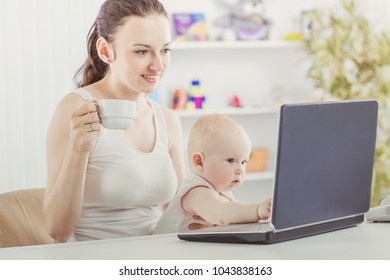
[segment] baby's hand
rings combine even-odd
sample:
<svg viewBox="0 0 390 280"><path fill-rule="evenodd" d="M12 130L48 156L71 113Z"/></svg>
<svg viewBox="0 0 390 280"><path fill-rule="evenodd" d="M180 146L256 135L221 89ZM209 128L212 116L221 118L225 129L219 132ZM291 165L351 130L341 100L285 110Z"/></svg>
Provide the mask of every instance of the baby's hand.
<svg viewBox="0 0 390 280"><path fill-rule="evenodd" d="M258 211L258 215L261 220L267 220L269 218L271 209L271 198L268 198L259 204Z"/></svg>
<svg viewBox="0 0 390 280"><path fill-rule="evenodd" d="M190 230L194 230L199 229L211 227L212 226L204 224L205 221L201 216L195 215L193 217L194 220L198 220L200 222L196 223L192 223L188 225L188 229Z"/></svg>

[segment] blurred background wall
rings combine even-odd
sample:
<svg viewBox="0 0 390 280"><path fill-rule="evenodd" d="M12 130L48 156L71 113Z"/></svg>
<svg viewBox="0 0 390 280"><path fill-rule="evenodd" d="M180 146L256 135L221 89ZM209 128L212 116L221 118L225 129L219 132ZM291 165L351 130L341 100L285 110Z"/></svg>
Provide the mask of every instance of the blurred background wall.
<svg viewBox="0 0 390 280"><path fill-rule="evenodd" d="M45 187L46 176L45 145L46 130L56 104L63 96L75 89L72 80L74 73L86 58L86 35L98 12L102 0L0 0L0 167L0 193L23 188ZM314 8L324 8L337 5L337 0L326 1L316 0L264 0L265 14L273 23L269 40L280 40L285 34L299 30L299 17L302 10ZM212 0L189 1L185 0L162 0L169 12L180 11L203 11L210 20L221 13ZM364 1L367 8L365 12L378 28L390 29L389 4L384 0ZM212 25L210 31L210 39L214 37ZM273 63L284 64L281 60ZM302 77L306 74L301 72Z"/></svg>

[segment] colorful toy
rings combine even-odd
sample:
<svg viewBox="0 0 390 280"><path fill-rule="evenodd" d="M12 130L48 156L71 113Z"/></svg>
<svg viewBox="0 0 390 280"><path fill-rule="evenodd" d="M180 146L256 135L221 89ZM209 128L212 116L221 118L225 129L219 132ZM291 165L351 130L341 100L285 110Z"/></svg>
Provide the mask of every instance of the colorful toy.
<svg viewBox="0 0 390 280"><path fill-rule="evenodd" d="M301 33L295 32L291 32L284 36L284 40L293 41L297 41L302 40L303 37Z"/></svg>
<svg viewBox="0 0 390 280"><path fill-rule="evenodd" d="M229 105L233 107L241 107L242 105L241 106L241 101L238 95L234 95L230 101Z"/></svg>
<svg viewBox="0 0 390 280"><path fill-rule="evenodd" d="M221 3L228 12L224 15L218 18L215 22L215 26L222 28L222 32L220 36L221 40L229 41L234 40L263 40L268 38L270 22L264 18L264 5L262 0L222 0Z"/></svg>
<svg viewBox="0 0 390 280"><path fill-rule="evenodd" d="M208 40L208 33L206 24L204 14L200 13L174 13L172 15L173 25L175 40L180 41L204 41Z"/></svg>
<svg viewBox="0 0 390 280"><path fill-rule="evenodd" d="M172 108L175 109L185 109L186 104L187 100L187 96L186 92L182 89L181 88L177 88L174 92L172 98Z"/></svg>
<svg viewBox="0 0 390 280"><path fill-rule="evenodd" d="M204 96L202 88L200 85L200 81L198 80L193 80L191 86L188 91L188 96L187 100L186 109L203 109L205 106L206 97Z"/></svg>
<svg viewBox="0 0 390 280"><path fill-rule="evenodd" d="M263 148L256 148L251 151L249 159L247 162L246 167L246 172L259 172L264 171L267 169L267 165L269 156L269 153L267 149Z"/></svg>

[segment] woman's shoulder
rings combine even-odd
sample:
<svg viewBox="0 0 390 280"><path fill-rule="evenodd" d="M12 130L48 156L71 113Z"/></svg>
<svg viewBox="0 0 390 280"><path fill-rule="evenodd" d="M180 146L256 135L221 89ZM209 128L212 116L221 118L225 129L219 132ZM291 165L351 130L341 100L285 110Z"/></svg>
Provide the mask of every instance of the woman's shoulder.
<svg viewBox="0 0 390 280"><path fill-rule="evenodd" d="M82 96L75 91L72 91L68 93L60 100L60 103L65 103L63 104L72 103L82 103L84 99L83 98Z"/></svg>
<svg viewBox="0 0 390 280"><path fill-rule="evenodd" d="M161 110L164 116L168 126L172 126L172 125L176 126L180 125L180 120L177 114L171 109L166 106L160 104Z"/></svg>
<svg viewBox="0 0 390 280"><path fill-rule="evenodd" d="M71 92L67 94L58 102L56 111L65 111L74 110L74 109L79 107L85 102L82 97L78 94L74 92Z"/></svg>

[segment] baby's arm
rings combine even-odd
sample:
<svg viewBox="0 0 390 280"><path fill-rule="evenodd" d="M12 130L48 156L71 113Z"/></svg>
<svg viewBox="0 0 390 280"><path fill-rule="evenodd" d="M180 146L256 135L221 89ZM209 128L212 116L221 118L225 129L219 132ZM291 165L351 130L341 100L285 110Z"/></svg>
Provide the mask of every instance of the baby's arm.
<svg viewBox="0 0 390 280"><path fill-rule="evenodd" d="M263 218L268 218L267 212L270 208L270 203L264 202L260 204L256 203L252 204L244 204L234 201L227 201L221 200L220 195L216 192L206 187L200 187L202 186L191 189L182 199L182 206L184 210L195 215L198 215L207 221L213 224L219 225L235 223L243 223L256 222Z"/></svg>

